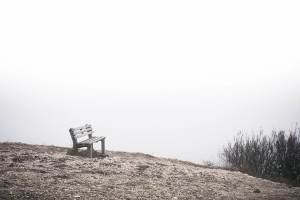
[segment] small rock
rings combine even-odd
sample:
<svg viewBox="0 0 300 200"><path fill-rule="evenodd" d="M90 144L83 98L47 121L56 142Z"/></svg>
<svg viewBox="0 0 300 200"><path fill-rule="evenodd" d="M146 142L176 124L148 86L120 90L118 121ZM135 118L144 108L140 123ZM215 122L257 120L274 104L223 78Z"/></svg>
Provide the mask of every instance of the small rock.
<svg viewBox="0 0 300 200"><path fill-rule="evenodd" d="M253 193L254 192L255 193L259 193L262 192L258 189L254 189Z"/></svg>
<svg viewBox="0 0 300 200"><path fill-rule="evenodd" d="M14 163L12 163L7 166L9 167L14 167Z"/></svg>

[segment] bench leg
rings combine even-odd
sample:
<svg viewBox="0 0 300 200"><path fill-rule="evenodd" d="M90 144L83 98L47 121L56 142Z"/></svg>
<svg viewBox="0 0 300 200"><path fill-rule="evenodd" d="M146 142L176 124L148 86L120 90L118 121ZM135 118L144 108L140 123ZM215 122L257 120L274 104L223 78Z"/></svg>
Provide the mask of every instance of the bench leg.
<svg viewBox="0 0 300 200"><path fill-rule="evenodd" d="M73 149L74 153L78 153L78 148L75 146L73 146Z"/></svg>
<svg viewBox="0 0 300 200"><path fill-rule="evenodd" d="M90 153L89 151L90 155L90 158L92 158L93 146L93 145L92 143L89 147Z"/></svg>
<svg viewBox="0 0 300 200"><path fill-rule="evenodd" d="M102 152L101 150L102 154L105 154L105 139L104 139L102 140L101 141L101 146Z"/></svg>

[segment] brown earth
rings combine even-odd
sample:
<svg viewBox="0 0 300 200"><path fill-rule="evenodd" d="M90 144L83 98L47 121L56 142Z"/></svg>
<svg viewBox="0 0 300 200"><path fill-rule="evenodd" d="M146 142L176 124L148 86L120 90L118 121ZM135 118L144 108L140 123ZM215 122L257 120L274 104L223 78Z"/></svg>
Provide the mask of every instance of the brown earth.
<svg viewBox="0 0 300 200"><path fill-rule="evenodd" d="M88 158L77 156L67 155L67 152L71 149L52 146L32 145L17 143L0 143L0 199L105 199L109 200L122 199L126 200L133 199L184 199L188 200L197 199L300 199L300 188L292 187L287 185L253 177L239 172L228 171L220 169L212 169L188 162L171 159L158 158L145 154L108 151L109 158Z"/></svg>

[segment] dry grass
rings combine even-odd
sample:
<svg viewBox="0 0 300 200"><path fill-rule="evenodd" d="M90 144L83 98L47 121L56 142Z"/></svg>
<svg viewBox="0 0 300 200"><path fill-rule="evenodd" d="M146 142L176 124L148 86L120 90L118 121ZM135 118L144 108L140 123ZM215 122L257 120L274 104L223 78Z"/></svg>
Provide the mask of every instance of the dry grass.
<svg viewBox="0 0 300 200"><path fill-rule="evenodd" d="M150 155L139 153L132 153L108 151L109 157L103 159L95 158L86 158L83 151L81 156L68 155L67 153L71 149L52 146L30 145L18 143L0 143L1 162L0 181L0 193L2 199L122 199L184 199L188 200L197 199L297 199L300 195L300 188L291 188L285 184L275 183L270 181L252 177L243 173L210 168L189 162L172 159L157 158Z"/></svg>

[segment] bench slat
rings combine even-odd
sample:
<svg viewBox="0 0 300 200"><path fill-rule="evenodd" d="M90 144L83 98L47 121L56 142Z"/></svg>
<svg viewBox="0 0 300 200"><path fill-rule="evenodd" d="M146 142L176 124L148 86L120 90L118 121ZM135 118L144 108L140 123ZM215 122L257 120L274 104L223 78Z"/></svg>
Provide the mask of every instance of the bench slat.
<svg viewBox="0 0 300 200"><path fill-rule="evenodd" d="M78 139L78 138L86 136L94 133L93 131L88 131L90 132L81 133L74 135L74 138Z"/></svg>
<svg viewBox="0 0 300 200"><path fill-rule="evenodd" d="M84 128L79 130L73 131L71 132L75 135L78 134L89 131L93 131L92 130L91 126L90 128Z"/></svg>
<svg viewBox="0 0 300 200"><path fill-rule="evenodd" d="M71 128L71 129L73 132L81 129L91 128L91 125L88 125L87 123L87 125L75 128Z"/></svg>

